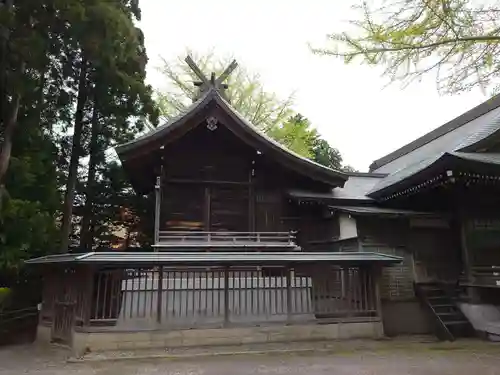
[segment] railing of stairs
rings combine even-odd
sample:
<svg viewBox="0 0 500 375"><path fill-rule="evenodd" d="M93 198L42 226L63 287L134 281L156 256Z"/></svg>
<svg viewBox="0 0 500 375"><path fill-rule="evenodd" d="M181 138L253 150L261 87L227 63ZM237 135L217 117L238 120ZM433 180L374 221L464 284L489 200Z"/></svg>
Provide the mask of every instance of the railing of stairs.
<svg viewBox="0 0 500 375"><path fill-rule="evenodd" d="M414 283L414 287L415 293L419 300L432 315L434 319L435 327L435 333L437 338L442 341L454 341L455 337L449 329L443 320L438 312L435 304L430 301L428 293L424 289L424 285L431 285L424 283Z"/></svg>

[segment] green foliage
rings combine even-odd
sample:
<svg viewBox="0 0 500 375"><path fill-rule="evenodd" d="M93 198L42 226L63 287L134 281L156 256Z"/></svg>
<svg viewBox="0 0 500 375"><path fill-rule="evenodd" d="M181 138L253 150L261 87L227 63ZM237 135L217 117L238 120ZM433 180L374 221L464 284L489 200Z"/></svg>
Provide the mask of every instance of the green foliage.
<svg viewBox="0 0 500 375"><path fill-rule="evenodd" d="M61 204L64 185L74 189L68 182L68 172L71 156L76 155L73 165L79 167L81 157L90 156L94 174L79 169L74 186L79 190L74 200L77 205L87 207L82 212L90 228L99 227L99 220L105 216L98 210L109 210L103 199L119 190L106 177L109 161L105 156L105 151L114 145L131 139L149 123L156 124L158 115L152 96L152 89L144 83L147 59L142 32L134 25L140 14L138 0L50 0L42 2L15 0L15 7L0 7L0 151L13 150L1 154L0 159L8 161L7 174L0 176L0 186L5 183L6 191L0 211L0 275L5 280L22 275L24 259L57 251L60 234ZM7 127L14 109L18 110L15 132L12 138L7 137ZM117 194L113 203L115 208L126 203L124 195ZM77 240L82 228L74 224L73 233ZM76 224L83 222L69 212L69 219ZM90 242L99 242L102 230ZM77 125L81 126L81 134L77 136Z"/></svg>
<svg viewBox="0 0 500 375"><path fill-rule="evenodd" d="M24 130L15 138L10 166L7 176L7 186L9 190L9 197L0 211L0 273L5 272L16 274L22 269L22 261L35 256L42 255L52 252L57 244L58 231L55 219L60 202L56 165L54 161L56 150L53 143L49 137L43 133L36 123L24 122L30 118L24 116L20 120Z"/></svg>
<svg viewBox="0 0 500 375"><path fill-rule="evenodd" d="M259 129L266 131L284 122L292 115L293 95L283 100L265 89L258 75L250 73L239 64L237 68L227 79L228 88L224 93L232 105L241 114ZM166 79L169 86L168 90L161 92L157 92L157 100L162 116L167 120L182 111L191 104L197 93L197 89L193 83L199 79L186 63L184 54L173 62L163 61L163 66L159 69ZM201 55L188 50L186 54L191 56L201 70L209 77L213 71L217 78L231 62L233 58L219 58L212 53Z"/></svg>
<svg viewBox="0 0 500 375"><path fill-rule="evenodd" d="M8 306L11 295L11 289L6 287L0 287L0 312L6 308Z"/></svg>
<svg viewBox="0 0 500 375"><path fill-rule="evenodd" d="M340 170L342 167L342 158L339 151L336 149L331 147L328 142L321 138L317 137L314 141L312 149L313 157L316 162L320 164L324 165L333 169Z"/></svg>
<svg viewBox="0 0 500 375"><path fill-rule="evenodd" d="M321 139L318 133L306 118L299 114L295 114L292 108L293 104L293 94L283 101L274 94L266 91L258 75L251 74L239 64L237 68L226 80L228 87L225 94L233 107L259 129L264 131L271 137L299 155L312 159L323 165L334 168L340 168L341 164L340 152L329 145L327 141ZM167 120L175 116L184 110L190 105L197 94L197 89L193 82L198 81L198 77L185 62L183 55L173 62L163 61L163 65L160 69L167 81L169 89L161 92L157 92L157 101L162 117ZM194 61L208 77L212 71L218 77L231 62L232 58L219 58L212 53L201 55L188 50L187 54L193 57Z"/></svg>
<svg viewBox="0 0 500 375"><path fill-rule="evenodd" d="M290 118L281 125L269 129L268 134L273 138L279 141L289 149L298 154L312 159L314 156L313 147L318 135L316 129L312 128L309 120L299 114L298 114Z"/></svg>
<svg viewBox="0 0 500 375"><path fill-rule="evenodd" d="M341 32L330 35L330 44L323 48L314 49L316 53L342 57L347 64L357 60L373 65L385 66L385 75L394 80L399 80L406 84L427 74L435 74L439 91L446 93L458 93L479 86L484 89L492 86L494 91L498 91L500 64L500 21L498 17L500 7L497 2L474 2L463 0L383 0L378 7L365 2L355 7L359 12L359 16L350 23L356 28L351 32Z"/></svg>

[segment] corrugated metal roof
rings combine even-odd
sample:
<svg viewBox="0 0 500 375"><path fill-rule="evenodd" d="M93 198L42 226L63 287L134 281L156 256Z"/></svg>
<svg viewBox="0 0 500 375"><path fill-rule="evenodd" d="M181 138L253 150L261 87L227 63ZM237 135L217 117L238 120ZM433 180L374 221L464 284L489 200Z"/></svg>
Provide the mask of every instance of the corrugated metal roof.
<svg viewBox="0 0 500 375"><path fill-rule="evenodd" d="M71 253L51 255L41 257L28 260L25 263L29 264L34 263L58 263L77 262L84 259L94 253L90 252L88 253Z"/></svg>
<svg viewBox="0 0 500 375"><path fill-rule="evenodd" d="M491 98L454 119L413 141L393 152L373 162L370 168L371 171L390 172L401 168L400 162L408 164L416 162L416 154L420 154L417 150L426 146L423 154L429 154L432 149L438 152L455 151L473 144L487 137L499 129L498 117L500 104L500 95ZM459 129L465 127L468 129Z"/></svg>
<svg viewBox="0 0 500 375"><path fill-rule="evenodd" d="M281 264L285 262L312 263L318 262L347 263L353 263L378 262L386 264L398 263L403 259L399 257L376 253L361 252L357 253L320 252L265 252L261 253L255 252L225 252L221 253L211 252L190 253L182 252L142 252L138 253L126 252L94 252L86 254L66 254L64 258L58 255L41 257L25 261L28 264L66 263L97 264L191 264L197 264L222 263L231 265L244 264L267 264L272 263Z"/></svg>
<svg viewBox="0 0 500 375"><path fill-rule="evenodd" d="M423 212L408 210L388 208L383 207L367 206L328 206L331 208L336 210L353 214L362 215L378 215L401 216L436 216L436 213Z"/></svg>

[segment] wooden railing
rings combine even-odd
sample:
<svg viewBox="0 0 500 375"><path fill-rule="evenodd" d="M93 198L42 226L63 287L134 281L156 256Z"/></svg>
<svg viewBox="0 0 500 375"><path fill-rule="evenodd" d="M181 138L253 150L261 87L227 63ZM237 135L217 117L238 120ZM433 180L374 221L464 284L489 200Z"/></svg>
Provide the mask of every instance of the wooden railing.
<svg viewBox="0 0 500 375"><path fill-rule="evenodd" d="M475 266L471 268L471 272L472 280L469 280L462 284L468 284L472 286L485 287L500 287L500 266L494 265L489 266Z"/></svg>
<svg viewBox="0 0 500 375"><path fill-rule="evenodd" d="M32 342L36 335L36 328L38 321L38 316L39 312L37 306L30 307L16 310L12 310L0 312L0 345Z"/></svg>
<svg viewBox="0 0 500 375"><path fill-rule="evenodd" d="M435 333L439 340L446 341L454 341L455 337L454 336L441 318L436 309L429 299L424 289L421 284L414 283L415 294L419 299L422 304L426 307L433 317L433 321L435 326Z"/></svg>
<svg viewBox="0 0 500 375"><path fill-rule="evenodd" d="M160 248L163 247L173 247L192 248L197 249L206 247L227 248L241 247L244 248L294 248L298 249L295 241L296 237L295 232L213 232L191 231L160 231L158 237L158 242L155 246Z"/></svg>
<svg viewBox="0 0 500 375"><path fill-rule="evenodd" d="M143 268L100 271L95 284L94 301L90 317L91 329L156 329L162 326L168 327L189 328L234 325L258 325L262 323L276 323L337 320L369 321L379 319L375 294L375 285L370 271L356 267L323 267L316 270L296 270L285 267L224 267L172 268L159 266L155 268Z"/></svg>

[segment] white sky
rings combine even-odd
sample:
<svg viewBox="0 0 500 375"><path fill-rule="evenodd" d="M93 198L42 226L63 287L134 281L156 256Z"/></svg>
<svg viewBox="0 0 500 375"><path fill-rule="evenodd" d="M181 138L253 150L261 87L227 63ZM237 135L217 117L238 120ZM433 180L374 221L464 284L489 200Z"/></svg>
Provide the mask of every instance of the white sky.
<svg viewBox="0 0 500 375"><path fill-rule="evenodd" d="M349 18L349 6L360 0L337 1L333 0L140 0L142 19L140 26L145 34L149 59L148 80L156 88L166 85L154 68L160 64L160 56L168 60L174 59L188 48L201 52L212 50L219 56L232 55L251 72L259 73L267 91L273 91L283 99L295 90L295 110L307 117L329 143L340 150L345 162L362 171L367 171L371 162L479 104L487 98L478 91L455 96L438 96L433 78L403 89L397 83L385 88L387 80L380 77L380 69L354 64L347 66L333 57L314 56L307 44L321 45L328 33L342 30L345 20Z"/></svg>

